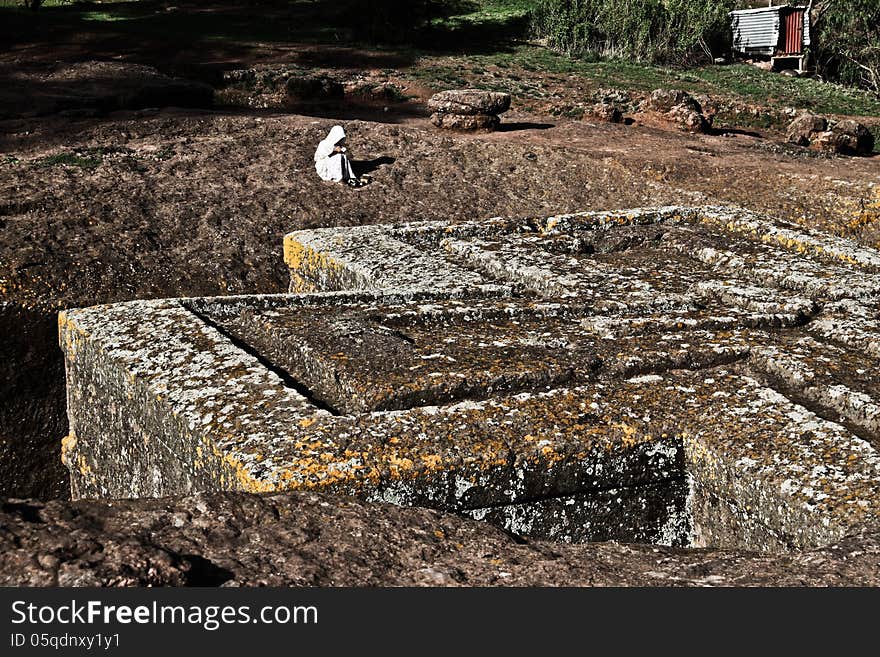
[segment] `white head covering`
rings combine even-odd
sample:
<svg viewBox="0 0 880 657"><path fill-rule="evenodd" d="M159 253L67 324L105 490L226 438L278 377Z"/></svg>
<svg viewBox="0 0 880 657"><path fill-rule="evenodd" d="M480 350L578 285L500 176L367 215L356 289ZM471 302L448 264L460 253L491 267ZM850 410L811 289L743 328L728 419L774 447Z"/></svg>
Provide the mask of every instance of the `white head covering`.
<svg viewBox="0 0 880 657"><path fill-rule="evenodd" d="M327 137L320 142L316 150L314 158L316 161L323 158L328 157L332 154L334 146L346 136L343 127L339 125L335 125L331 129Z"/></svg>

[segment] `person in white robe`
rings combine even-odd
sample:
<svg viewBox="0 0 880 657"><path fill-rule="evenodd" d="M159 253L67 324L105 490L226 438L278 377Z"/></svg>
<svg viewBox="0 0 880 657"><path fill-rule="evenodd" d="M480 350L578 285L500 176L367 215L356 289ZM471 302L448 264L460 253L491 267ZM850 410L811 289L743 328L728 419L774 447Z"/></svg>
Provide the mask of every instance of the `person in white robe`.
<svg viewBox="0 0 880 657"><path fill-rule="evenodd" d="M346 136L342 126L337 125L332 127L327 137L318 144L314 156L316 171L323 181L344 182L353 187L361 187L361 182L356 176L346 153L345 140Z"/></svg>

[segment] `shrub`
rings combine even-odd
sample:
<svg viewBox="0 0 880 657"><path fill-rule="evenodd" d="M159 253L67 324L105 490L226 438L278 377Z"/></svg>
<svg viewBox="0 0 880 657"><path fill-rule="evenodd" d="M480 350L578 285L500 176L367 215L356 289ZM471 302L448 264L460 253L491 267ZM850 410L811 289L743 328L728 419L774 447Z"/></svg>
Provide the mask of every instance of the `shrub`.
<svg viewBox="0 0 880 657"><path fill-rule="evenodd" d="M693 63L725 51L724 45L730 38L730 20L727 13L734 8L735 0L540 0L532 16L532 30L537 37L546 38L552 48L572 56L622 58L651 63Z"/></svg>
<svg viewBox="0 0 880 657"><path fill-rule="evenodd" d="M818 69L825 78L869 89L880 94L880 2L876 0L826 0L815 3L811 17L815 35L817 62Z"/></svg>

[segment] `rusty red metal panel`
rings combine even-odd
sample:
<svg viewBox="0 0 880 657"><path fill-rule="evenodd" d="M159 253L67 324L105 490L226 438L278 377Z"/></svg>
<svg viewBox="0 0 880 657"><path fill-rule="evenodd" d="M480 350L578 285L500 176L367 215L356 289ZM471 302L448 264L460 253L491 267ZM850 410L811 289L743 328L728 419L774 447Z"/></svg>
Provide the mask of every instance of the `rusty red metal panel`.
<svg viewBox="0 0 880 657"><path fill-rule="evenodd" d="M784 51L787 54L801 54L803 49L804 10L794 10L783 14Z"/></svg>

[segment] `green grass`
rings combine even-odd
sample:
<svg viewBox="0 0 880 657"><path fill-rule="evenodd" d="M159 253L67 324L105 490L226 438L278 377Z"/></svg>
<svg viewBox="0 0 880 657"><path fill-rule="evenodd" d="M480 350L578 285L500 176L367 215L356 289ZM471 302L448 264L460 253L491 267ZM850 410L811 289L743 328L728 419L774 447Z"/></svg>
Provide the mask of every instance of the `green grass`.
<svg viewBox="0 0 880 657"><path fill-rule="evenodd" d="M86 150L68 151L41 158L34 163L36 167L71 166L81 168L87 170L94 170L100 165L103 159L103 154L95 149L88 149Z"/></svg>
<svg viewBox="0 0 880 657"><path fill-rule="evenodd" d="M531 98L545 98L543 86L534 74L574 75L591 85L644 93L663 86L728 98L778 111L790 106L826 114L844 114L880 117L880 98L864 92L808 79L790 78L765 72L747 65L707 66L685 70L617 61L590 61L573 59L525 41L528 14L536 0L448 0L447 11L436 14L424 36L414 45L387 50L415 66L400 65L407 74L437 87L475 86L509 91ZM194 11L209 6L185 1L175 11L167 11L167 4L156 0L116 0L75 3L52 0L36 12L14 9L0 9L0 40L15 43L79 41L84 34L100 46L103 37L112 45L119 42L150 59L183 47L205 45L205 52L227 48L232 59L246 43L310 43L336 46L353 45L350 32L339 17L346 0L294 0L256 5L215 0L209 11ZM448 55L450 60L421 67L417 62L421 56L427 61L438 55ZM1 6L18 5L18 0L0 0ZM758 125L767 119L761 116L751 119Z"/></svg>
<svg viewBox="0 0 880 657"><path fill-rule="evenodd" d="M709 85L712 90L775 106L790 106L812 110L821 113L880 116L880 98L870 93L808 78L792 78L764 71L748 65L712 66L696 69L680 74L680 79Z"/></svg>
<svg viewBox="0 0 880 657"><path fill-rule="evenodd" d="M583 78L597 86L645 92L661 87L682 89L694 93L704 93L777 109L792 107L827 114L841 114L880 117L880 98L867 92L806 78L791 78L743 64L706 66L688 69L677 69L653 66L618 60L592 61L576 60L536 45L519 45L505 52L462 56L460 66L436 67L416 74L427 82L432 75L443 86L465 83L466 72L494 66L508 72L504 79L471 80L475 85L517 87L509 84L508 80L517 80L516 69L542 74L573 75Z"/></svg>
<svg viewBox="0 0 880 657"><path fill-rule="evenodd" d="M133 152L126 147L95 147L79 148L58 153L35 160L32 164L37 167L70 166L88 170L93 170L100 166L106 156L111 155L120 155L130 158L134 157Z"/></svg>
<svg viewBox="0 0 880 657"><path fill-rule="evenodd" d="M463 3L457 13L453 13L431 20L433 27L441 27L454 30L469 27L478 27L491 30L499 28L511 23L524 20L535 5L535 0L481 0Z"/></svg>

